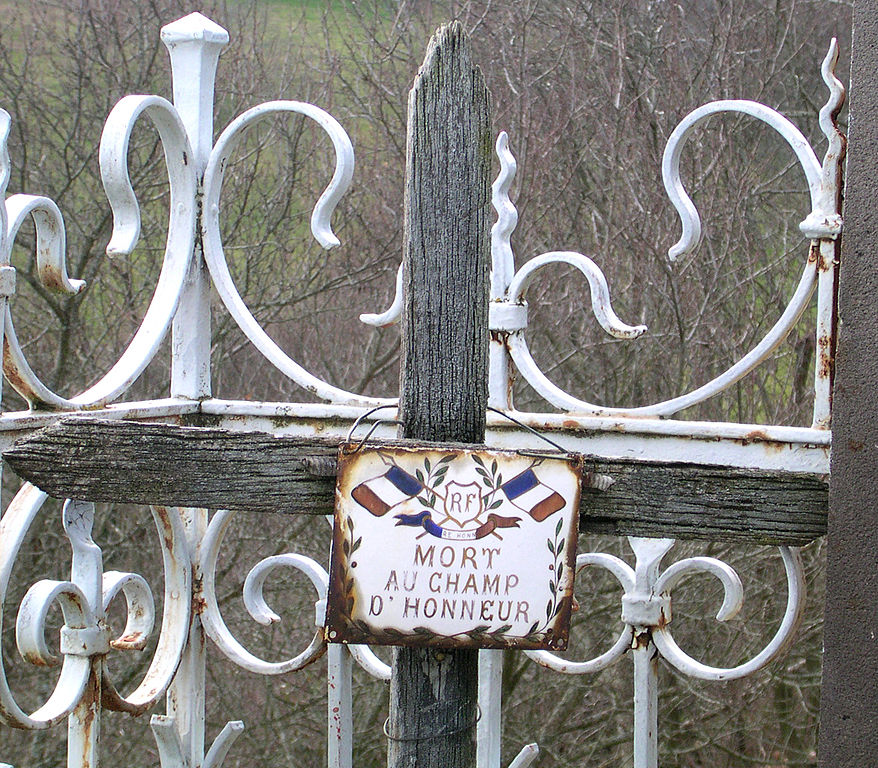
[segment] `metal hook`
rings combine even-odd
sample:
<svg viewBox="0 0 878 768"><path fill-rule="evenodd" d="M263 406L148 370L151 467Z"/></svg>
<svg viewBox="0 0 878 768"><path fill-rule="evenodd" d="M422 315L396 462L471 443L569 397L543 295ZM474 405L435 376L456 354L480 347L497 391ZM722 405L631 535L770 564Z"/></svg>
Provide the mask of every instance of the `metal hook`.
<svg viewBox="0 0 878 768"><path fill-rule="evenodd" d="M374 413L383 409L392 408L397 408L399 405L395 404L380 405L372 408L359 416L354 422L347 436L346 441L350 441L355 431L362 421ZM397 421L393 423L399 424L402 422ZM379 421L378 423L383 423ZM371 434L371 429L369 434Z"/></svg>
<svg viewBox="0 0 878 768"><path fill-rule="evenodd" d="M347 455L353 455L361 450L368 439L381 424L393 424L400 425L403 423L398 420L377 420L372 425L368 432L366 434L352 450L344 449Z"/></svg>

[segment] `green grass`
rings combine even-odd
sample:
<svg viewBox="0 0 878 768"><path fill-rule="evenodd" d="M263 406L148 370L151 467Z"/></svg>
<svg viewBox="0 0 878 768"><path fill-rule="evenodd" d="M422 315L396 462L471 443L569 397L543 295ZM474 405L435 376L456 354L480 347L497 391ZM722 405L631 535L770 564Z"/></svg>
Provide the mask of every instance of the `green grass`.
<svg viewBox="0 0 878 768"><path fill-rule="evenodd" d="M266 40L271 43L288 43L303 47L306 52L316 52L324 50L328 41L330 48L343 49L350 38L356 38L360 27L360 22L350 0L255 0L256 10L265 14L267 20L265 32ZM393 18L389 4L386 14L389 22Z"/></svg>

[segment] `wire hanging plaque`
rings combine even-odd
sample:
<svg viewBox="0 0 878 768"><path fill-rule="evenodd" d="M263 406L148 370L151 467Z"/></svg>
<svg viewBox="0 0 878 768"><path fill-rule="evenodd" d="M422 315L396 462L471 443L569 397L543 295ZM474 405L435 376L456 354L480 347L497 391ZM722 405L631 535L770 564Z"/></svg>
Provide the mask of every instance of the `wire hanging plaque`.
<svg viewBox="0 0 878 768"><path fill-rule="evenodd" d="M527 456L515 452L477 451L437 447L373 447L362 449L346 444L340 450L325 638L331 642L424 646L540 649L560 650L566 648L572 603L582 460L574 457Z"/></svg>

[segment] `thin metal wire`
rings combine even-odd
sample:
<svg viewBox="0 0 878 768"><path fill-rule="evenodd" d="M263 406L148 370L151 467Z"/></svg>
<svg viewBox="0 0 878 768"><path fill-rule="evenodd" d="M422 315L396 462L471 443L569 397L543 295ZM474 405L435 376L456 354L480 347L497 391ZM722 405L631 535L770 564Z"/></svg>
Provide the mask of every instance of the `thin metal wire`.
<svg viewBox="0 0 878 768"><path fill-rule="evenodd" d="M530 432L555 448L562 453L567 454L571 452L533 428L499 409L489 406L488 405L487 410L498 414L515 424ZM533 455L539 457L539 454L521 450L517 452L523 455ZM547 458L558 458L553 456Z"/></svg>
<svg viewBox="0 0 878 768"><path fill-rule="evenodd" d="M402 422L398 420L379 420L374 422L370 429L354 448L353 450L349 450L345 446L344 451L346 455L352 455L363 449L364 445L368 439L381 424L391 424L402 425Z"/></svg>
<svg viewBox="0 0 878 768"><path fill-rule="evenodd" d="M487 410L498 414L544 441L563 454L568 455L572 453L540 432L505 412L488 405ZM377 420L352 451L344 451L349 454L354 454L361 450L368 439L381 424L393 424L402 425L401 420ZM346 441L349 442L358 426L367 418L374 413L383 409L399 407L396 404L378 406L369 410L362 414L356 419L347 436ZM530 456L537 458L559 458L554 455L542 454L536 451L518 450L519 455Z"/></svg>
<svg viewBox="0 0 878 768"><path fill-rule="evenodd" d="M362 421L378 411L390 408L398 408L397 404L388 404L374 407L359 416L353 424L345 440L350 441L355 431ZM401 423L397 421L396 423Z"/></svg>
<svg viewBox="0 0 878 768"><path fill-rule="evenodd" d="M480 705L476 703L476 716L473 722L455 730L437 733L427 736L420 736L403 738L395 737L390 734L388 729L389 721L389 716L384 722L382 729L384 734L389 740L397 742L415 742L426 741L456 735L475 728L481 719L482 713Z"/></svg>

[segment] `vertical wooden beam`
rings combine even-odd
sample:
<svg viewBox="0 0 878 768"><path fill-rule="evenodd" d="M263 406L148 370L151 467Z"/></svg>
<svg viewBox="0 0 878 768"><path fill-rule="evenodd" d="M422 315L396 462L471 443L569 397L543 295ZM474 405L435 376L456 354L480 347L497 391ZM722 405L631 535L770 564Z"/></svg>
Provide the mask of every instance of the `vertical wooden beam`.
<svg viewBox="0 0 878 768"><path fill-rule="evenodd" d="M878 0L857 0L854 4L849 143L844 218L845 225L839 284L839 329L832 423L833 429L827 551L827 581L825 611L823 682L820 723L819 763L822 768L858 768L878 760L878 552L878 333L878 207L874 204L878 194Z"/></svg>
<svg viewBox="0 0 878 768"><path fill-rule="evenodd" d="M481 73L473 64L468 41L461 25L457 22L441 27L433 37L409 97L405 215L405 294L400 413L403 437L421 440L483 443L487 400L489 217L491 154L489 96ZM477 651L468 650L412 649L394 649L390 704L388 765L394 768L470 768L475 765L475 739L477 715Z"/></svg>

